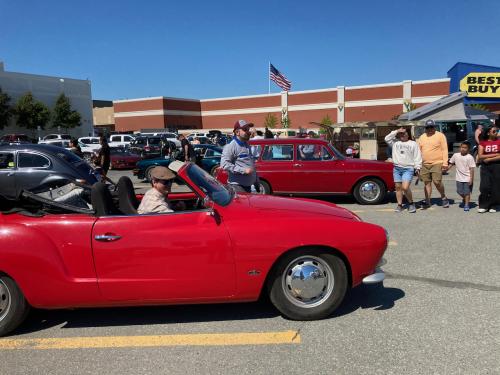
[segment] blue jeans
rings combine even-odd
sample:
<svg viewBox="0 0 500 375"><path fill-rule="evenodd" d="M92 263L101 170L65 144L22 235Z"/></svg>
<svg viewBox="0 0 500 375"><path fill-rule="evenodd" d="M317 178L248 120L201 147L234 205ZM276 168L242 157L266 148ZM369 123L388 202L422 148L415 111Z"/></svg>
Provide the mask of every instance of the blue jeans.
<svg viewBox="0 0 500 375"><path fill-rule="evenodd" d="M412 167L402 167L394 166L393 173L394 182L396 183L407 182L411 182L414 174L414 168Z"/></svg>

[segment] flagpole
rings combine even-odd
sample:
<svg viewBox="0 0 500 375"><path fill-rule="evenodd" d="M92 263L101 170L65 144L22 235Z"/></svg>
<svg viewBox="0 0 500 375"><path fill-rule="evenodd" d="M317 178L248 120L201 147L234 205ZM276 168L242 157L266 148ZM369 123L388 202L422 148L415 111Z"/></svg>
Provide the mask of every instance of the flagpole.
<svg viewBox="0 0 500 375"><path fill-rule="evenodd" d="M270 81L271 83L270 76L270 68L271 64L269 60L268 71L267 73L268 77L268 95L270 95L270 88L271 84Z"/></svg>

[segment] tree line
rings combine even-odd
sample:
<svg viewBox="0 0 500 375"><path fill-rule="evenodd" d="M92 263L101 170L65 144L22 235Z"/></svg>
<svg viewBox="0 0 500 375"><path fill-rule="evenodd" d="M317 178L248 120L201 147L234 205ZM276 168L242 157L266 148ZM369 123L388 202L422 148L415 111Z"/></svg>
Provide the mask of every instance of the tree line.
<svg viewBox="0 0 500 375"><path fill-rule="evenodd" d="M71 129L81 125L81 116L79 112L71 109L71 105L69 100L63 92L58 98L52 110L40 101L36 100L31 92L28 92L19 98L15 104L11 105L11 97L0 88L0 131L8 126L12 118L14 118L18 126L25 128L33 134L39 128L43 130L50 124L53 128Z"/></svg>

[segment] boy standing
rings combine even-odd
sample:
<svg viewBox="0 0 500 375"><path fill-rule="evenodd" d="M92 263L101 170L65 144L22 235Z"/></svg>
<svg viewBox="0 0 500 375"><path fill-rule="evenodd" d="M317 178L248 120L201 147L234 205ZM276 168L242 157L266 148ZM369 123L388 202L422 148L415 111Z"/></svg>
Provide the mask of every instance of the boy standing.
<svg viewBox="0 0 500 375"><path fill-rule="evenodd" d="M456 165L456 179L457 193L464 199L462 204L465 212L470 210L469 204L471 191L472 192L474 176L474 170L476 166L473 156L469 153L470 147L469 143L463 142L460 147L460 152L453 154L450 160L448 169L450 169L452 165Z"/></svg>

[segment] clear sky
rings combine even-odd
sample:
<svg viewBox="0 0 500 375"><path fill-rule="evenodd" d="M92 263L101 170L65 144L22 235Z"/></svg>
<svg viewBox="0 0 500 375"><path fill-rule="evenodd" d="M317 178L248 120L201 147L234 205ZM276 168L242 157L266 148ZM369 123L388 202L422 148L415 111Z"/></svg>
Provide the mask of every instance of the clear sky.
<svg viewBox="0 0 500 375"><path fill-rule="evenodd" d="M500 0L450 0L308 1L168 0L164 1L96 0L34 1L0 0L0 60L4 61L7 72L11 71L91 80L93 98L110 100L155 96L168 96L200 99L233 96L264 94L268 92L268 61L272 63L292 81L292 91L335 87L339 85L359 85L446 77L447 70L457 61L500 66ZM279 92L279 88L273 84L270 91Z"/></svg>

